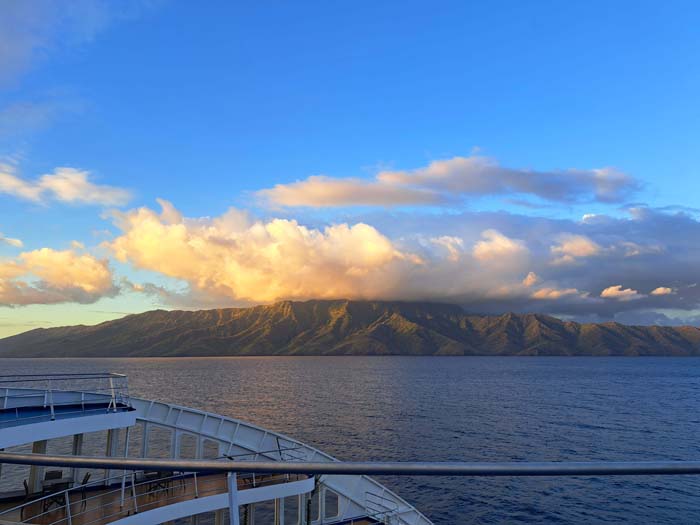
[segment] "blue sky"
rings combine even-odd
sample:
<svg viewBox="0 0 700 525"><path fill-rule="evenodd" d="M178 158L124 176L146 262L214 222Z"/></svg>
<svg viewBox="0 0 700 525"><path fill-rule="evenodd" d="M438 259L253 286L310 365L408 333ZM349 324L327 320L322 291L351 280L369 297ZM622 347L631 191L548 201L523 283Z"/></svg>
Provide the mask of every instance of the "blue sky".
<svg viewBox="0 0 700 525"><path fill-rule="evenodd" d="M16 291L0 297L0 336L33 326L95 322L127 312L163 307L221 306L338 294L372 298L449 300L479 311L536 310L579 318L668 321L696 314L693 274L700 157L700 41L697 37L700 8L696 2L302 2L256 3L208 2L204 8L185 1L121 2L74 1L67 10L52 2L11 0L0 6L0 33L6 34L7 49L0 52L0 159L12 176L30 182L63 166L88 173L89 181L130 192L122 201L70 197L47 188L33 200L0 190L0 233L23 244L0 243L0 279ZM259 295L240 279L251 271L236 254L206 253L211 275L189 268L168 268L136 246L143 224L125 230L115 225L113 208L126 215L142 205L158 214L157 198L166 199L189 220L219 217L231 207L248 212L250 224L286 218L313 230L340 224L368 224L387 240L403 264L415 255L416 268L394 267L399 259L309 262L309 272L352 275L351 282L325 293L330 285L286 274L267 258L262 266L280 282ZM46 274L54 254L44 252L45 262L28 262L21 254L44 248L106 261L112 285L77 285ZM478 263L491 291L480 290L465 278L462 287L443 287L444 276L456 270L472 274L477 243L488 242L492 250L509 244L519 265L500 269L491 258ZM453 174L452 185L416 184L416 171L440 160L479 158L492 170ZM431 203L398 201L394 182L388 200L359 198L386 188L371 185L379 172L403 173L401 192L416 191ZM630 178L613 198L597 198L585 183L603 168ZM313 176L325 176L294 189L294 203L259 191L306 181ZM544 173L547 191L531 193L522 190L532 172ZM474 179L506 177L501 190L474 190ZM324 234L335 249L348 250L365 241L364 232L352 232L349 247ZM353 199L339 198L328 182L351 181ZM537 275L540 288L512 289L531 272ZM314 259L326 249L306 246L296 263ZM451 271L441 268L456 248L465 254ZM118 258L113 242L131 232L133 239ZM539 290L570 291L547 300L530 301ZM582 223L584 213L607 218L606 227ZM600 276L600 266L617 266L624 257L624 272ZM572 198L551 198L551 188L566 184ZM673 245L660 224L675 220L670 230L680 234ZM188 242L206 235L187 222ZM617 286L628 295L600 297L603 290ZM336 196L330 202L307 201L310 192L327 199L329 190ZM30 294L17 299L18 282L37 291ZM407 292L400 283L410 278L423 284ZM376 287L388 274L397 277L393 287ZM571 263L552 262L574 249ZM643 247L643 253L631 257L629 243ZM142 293L143 284L158 286L158 292ZM216 236L240 238L224 228ZM670 251L680 259L667 268ZM657 287L673 291L651 297ZM568 169L586 173L580 181Z"/></svg>

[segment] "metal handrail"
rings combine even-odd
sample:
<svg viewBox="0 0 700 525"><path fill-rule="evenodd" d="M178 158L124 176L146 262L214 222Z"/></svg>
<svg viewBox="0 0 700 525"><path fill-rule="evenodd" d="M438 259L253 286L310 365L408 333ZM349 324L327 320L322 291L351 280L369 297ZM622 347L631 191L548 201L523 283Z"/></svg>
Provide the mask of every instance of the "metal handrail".
<svg viewBox="0 0 700 525"><path fill-rule="evenodd" d="M56 419L56 407L75 405L79 404L83 406L95 402L100 398L108 404L108 409L115 412L123 406L131 407L127 375L115 373L92 373L88 374L32 374L0 375L0 410L15 409L16 420L20 419L19 410L34 407L48 408L50 421ZM81 394L80 399L62 399L57 395L66 393ZM27 419L47 418L46 413L36 416L28 416ZM98 399L86 399L86 396L96 396ZM20 402L21 406L9 406Z"/></svg>
<svg viewBox="0 0 700 525"><path fill-rule="evenodd" d="M15 423L19 421L25 422L25 421L46 419L47 420L55 420L55 414L48 413L35 416L20 416L17 410L17 412L14 419L4 420L0 421L0 428L6 427L10 423ZM76 414L84 414L93 412L106 413L115 412L115 410L108 406L104 406L97 408L90 408L59 413L62 416L66 416ZM59 404L55 404L54 407L63 406ZM118 409L121 406L117 405Z"/></svg>
<svg viewBox="0 0 700 525"><path fill-rule="evenodd" d="M700 475L700 461L681 461L611 462L600 461L590 462L354 462L332 461L327 462L235 461L130 458L74 456L0 452L0 463L32 465L133 470L152 470L190 472L198 471L277 474L288 473L330 475L466 476L600 476L667 475Z"/></svg>
<svg viewBox="0 0 700 525"><path fill-rule="evenodd" d="M49 379L56 380L96 379L115 378L127 378L127 375L113 372L99 372L95 373L67 373L45 374L10 374L0 375L0 383L22 382L37 381L44 381ZM20 378L18 379L8 379L10 378Z"/></svg>

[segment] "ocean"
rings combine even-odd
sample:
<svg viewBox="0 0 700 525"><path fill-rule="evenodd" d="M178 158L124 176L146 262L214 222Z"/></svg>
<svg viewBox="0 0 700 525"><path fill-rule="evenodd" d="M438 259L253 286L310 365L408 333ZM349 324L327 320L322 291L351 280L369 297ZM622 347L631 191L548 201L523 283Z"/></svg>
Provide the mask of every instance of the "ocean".
<svg viewBox="0 0 700 525"><path fill-rule="evenodd" d="M252 357L248 358L46 359L0 359L0 374L111 371L128 374L131 394L194 407L241 419L290 435L344 460L429 461L700 460L700 358L405 357ZM634 523L675 524L700 522L700 476L679 476L675 477L485 478L392 477L378 478L438 524L475 523Z"/></svg>

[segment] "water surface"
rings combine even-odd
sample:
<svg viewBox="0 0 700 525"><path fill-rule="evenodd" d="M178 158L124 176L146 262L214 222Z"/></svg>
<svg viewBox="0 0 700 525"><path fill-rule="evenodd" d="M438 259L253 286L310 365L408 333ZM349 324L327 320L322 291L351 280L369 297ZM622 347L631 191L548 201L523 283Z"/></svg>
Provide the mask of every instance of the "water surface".
<svg viewBox="0 0 700 525"><path fill-rule="evenodd" d="M0 360L0 374L111 371L129 374L132 395L172 402L239 418L290 435L345 460L525 461L648 460L700 460L698 398L700 383L700 359L684 358L343 357L262 357L258 358L227 358ZM381 479L438 524L471 523L700 523L700 478L696 476L675 477L590 478L385 478Z"/></svg>

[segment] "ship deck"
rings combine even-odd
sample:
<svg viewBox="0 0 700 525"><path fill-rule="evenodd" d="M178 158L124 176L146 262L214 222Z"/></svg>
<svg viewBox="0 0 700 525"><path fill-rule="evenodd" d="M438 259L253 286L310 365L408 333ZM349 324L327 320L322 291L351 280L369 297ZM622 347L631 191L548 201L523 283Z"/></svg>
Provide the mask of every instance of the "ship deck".
<svg viewBox="0 0 700 525"><path fill-rule="evenodd" d="M103 525L128 516L200 497L222 494L228 491L227 476L223 473L196 476L184 475L167 478L159 478L149 482L136 483L133 487L130 482L125 485L124 496L120 485L101 488L89 488L83 492L71 489L68 495L70 505L66 505L65 491L29 503L12 513L3 515L0 525L20 523L29 523L39 525L67 525L69 521L73 525ZM258 475L241 477L237 480L239 490L268 486L308 478L304 475ZM5 512L23 503L16 501L0 502L0 512ZM354 521L356 525L376 523L372 521Z"/></svg>
<svg viewBox="0 0 700 525"><path fill-rule="evenodd" d="M5 428L39 422L80 417L101 413L116 412L121 412L131 410L128 406L122 405L118 405L115 407L107 402L95 402L91 403L80 403L63 405L47 406L27 406L3 409L0 409L0 429Z"/></svg>

